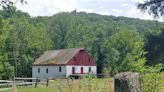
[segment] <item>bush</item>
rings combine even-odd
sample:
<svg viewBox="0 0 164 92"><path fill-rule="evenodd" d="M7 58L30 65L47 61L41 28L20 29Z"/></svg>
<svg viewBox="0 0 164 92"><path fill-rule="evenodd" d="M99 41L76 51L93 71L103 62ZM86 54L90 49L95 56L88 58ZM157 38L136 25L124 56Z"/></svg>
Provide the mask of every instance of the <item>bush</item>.
<svg viewBox="0 0 164 92"><path fill-rule="evenodd" d="M88 92L93 92L90 90L93 90L93 88L96 89L95 92L103 92L104 84L104 82L103 81L99 81L95 75L87 74L83 76L80 81L80 88L86 88L90 91Z"/></svg>
<svg viewBox="0 0 164 92"><path fill-rule="evenodd" d="M141 84L141 88L142 92L160 92L161 87L163 87L164 85L164 83L163 72L161 72L162 68L162 64L160 64L153 66L147 66L143 65L145 64L145 61L143 60L140 61L135 63L134 64L132 68L132 71L137 72L139 72L141 77L140 76Z"/></svg>
<svg viewBox="0 0 164 92"><path fill-rule="evenodd" d="M141 86L142 92L160 92L160 90L164 85L164 78L163 80L162 75L163 73L161 71L162 67L159 63L159 65L156 65L151 67L147 67L146 71L143 73L141 73Z"/></svg>
<svg viewBox="0 0 164 92"><path fill-rule="evenodd" d="M9 64L10 63L5 62L3 66L3 70L1 75L2 77L2 79L7 80L12 79L14 74L14 67Z"/></svg>

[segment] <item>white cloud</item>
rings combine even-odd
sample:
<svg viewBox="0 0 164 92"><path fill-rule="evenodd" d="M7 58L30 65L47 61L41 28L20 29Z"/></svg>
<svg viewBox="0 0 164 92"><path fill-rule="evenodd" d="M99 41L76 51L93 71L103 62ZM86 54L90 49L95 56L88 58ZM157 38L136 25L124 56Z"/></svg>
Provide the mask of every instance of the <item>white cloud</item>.
<svg viewBox="0 0 164 92"><path fill-rule="evenodd" d="M104 15L110 15L110 13L106 11L102 11L104 12L100 12L99 14Z"/></svg>
<svg viewBox="0 0 164 92"><path fill-rule="evenodd" d="M102 6L97 7L100 9L101 9L105 8Z"/></svg>
<svg viewBox="0 0 164 92"><path fill-rule="evenodd" d="M122 5L123 7L130 6L132 5L128 3L123 3Z"/></svg>
<svg viewBox="0 0 164 92"><path fill-rule="evenodd" d="M81 9L77 10L77 11L81 12L79 11L90 13L94 13L94 10L92 9Z"/></svg>
<svg viewBox="0 0 164 92"><path fill-rule="evenodd" d="M112 9L112 12L121 13L123 11L120 9Z"/></svg>
<svg viewBox="0 0 164 92"><path fill-rule="evenodd" d="M142 3L146 0L135 0L136 3L140 2L138 3Z"/></svg>
<svg viewBox="0 0 164 92"><path fill-rule="evenodd" d="M27 5L23 5L19 4L16 5L18 9L22 10L23 11L27 12L32 16L50 16L58 12L67 11L69 12L76 9L78 11L84 11L90 13L97 13L102 15L106 15L123 16L132 17L136 18L147 19L154 19L150 15L146 13L144 14L142 13L137 9L135 4L138 2L142 2L145 0L25 0L29 3Z"/></svg>
<svg viewBox="0 0 164 92"><path fill-rule="evenodd" d="M16 5L18 9L22 10L29 13L30 15L34 16L38 16L38 15L40 16L51 15L58 12L65 11L71 11L77 8L76 7L77 0L59 0L61 1L57 0L27 0L28 4L24 5L18 4Z"/></svg>
<svg viewBox="0 0 164 92"><path fill-rule="evenodd" d="M102 2L107 1L109 0L77 0L79 1L90 2L95 1L93 2L101 1Z"/></svg>
<svg viewBox="0 0 164 92"><path fill-rule="evenodd" d="M135 6L132 7L126 12L128 17L132 17L137 18L149 20L153 20L153 17L147 13L144 13L137 9L137 7L133 7Z"/></svg>
<svg viewBox="0 0 164 92"><path fill-rule="evenodd" d="M130 16L134 16L138 14L139 12L139 11L136 7L131 7L127 12L129 17Z"/></svg>

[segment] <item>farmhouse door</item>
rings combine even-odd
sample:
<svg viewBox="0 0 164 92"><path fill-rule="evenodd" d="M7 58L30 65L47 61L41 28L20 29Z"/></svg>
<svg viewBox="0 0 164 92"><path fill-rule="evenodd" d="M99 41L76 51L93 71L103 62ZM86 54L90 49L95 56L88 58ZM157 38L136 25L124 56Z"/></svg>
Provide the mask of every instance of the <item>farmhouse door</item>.
<svg viewBox="0 0 164 92"><path fill-rule="evenodd" d="M75 74L75 67L72 67L72 74Z"/></svg>
<svg viewBox="0 0 164 92"><path fill-rule="evenodd" d="M81 74L83 74L83 67L81 67Z"/></svg>

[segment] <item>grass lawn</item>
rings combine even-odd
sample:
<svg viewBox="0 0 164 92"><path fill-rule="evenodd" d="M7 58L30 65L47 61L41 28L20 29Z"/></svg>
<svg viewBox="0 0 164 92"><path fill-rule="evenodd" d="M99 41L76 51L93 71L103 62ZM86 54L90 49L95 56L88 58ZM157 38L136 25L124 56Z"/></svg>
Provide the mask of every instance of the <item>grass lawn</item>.
<svg viewBox="0 0 164 92"><path fill-rule="evenodd" d="M34 85L26 87L14 87L10 90L4 91L7 92L114 92L113 79L111 78L103 78L105 79L101 78L103 79L88 80L90 81L86 80L80 81L81 80L76 80L72 81L70 80L68 84L68 81L66 79L62 79L53 81L51 81L49 86L47 87L44 85L39 85L39 86L35 88Z"/></svg>
<svg viewBox="0 0 164 92"><path fill-rule="evenodd" d="M80 81L82 80L76 80L72 81L70 80L68 84L68 81L65 79L60 79L52 81L50 81L50 83L48 87L47 87L44 85L37 85L39 86L35 88L34 85L25 87L26 86L13 87L12 89L5 91L0 91L3 92L114 92L114 82L113 78L102 78L98 79L90 80L86 80ZM164 92L164 87L162 87L160 92Z"/></svg>

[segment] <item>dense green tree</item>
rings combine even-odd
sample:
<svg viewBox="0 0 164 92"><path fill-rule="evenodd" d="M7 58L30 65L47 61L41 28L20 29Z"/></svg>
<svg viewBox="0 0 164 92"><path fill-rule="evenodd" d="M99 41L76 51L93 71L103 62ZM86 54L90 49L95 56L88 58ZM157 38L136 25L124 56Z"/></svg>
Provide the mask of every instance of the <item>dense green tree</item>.
<svg viewBox="0 0 164 92"><path fill-rule="evenodd" d="M71 22L72 18L71 20L71 15L68 13L61 13L57 14L51 18L52 20L50 22L50 33L52 34L51 37L53 39L53 43L55 44L53 44L54 48L58 49L62 49L67 47L67 43L68 33L70 29Z"/></svg>
<svg viewBox="0 0 164 92"><path fill-rule="evenodd" d="M130 70L133 63L138 61L143 58L142 56L144 44L143 39L143 37L139 35L136 31L130 30L123 30L119 32L112 36L107 39L104 45L105 48L104 51L106 54L106 60L105 67L109 69L112 74L118 73L119 72L126 71Z"/></svg>
<svg viewBox="0 0 164 92"><path fill-rule="evenodd" d="M149 62L147 62L147 64L152 65L158 64L159 63L163 63L164 65L164 57L163 59L164 51L164 31L162 28L161 31L157 32L157 30L151 31L149 33L148 32L146 36L147 38L147 42L146 40L145 48L148 52L147 55L146 55Z"/></svg>
<svg viewBox="0 0 164 92"><path fill-rule="evenodd" d="M164 0L148 0L144 1L144 3L140 3L138 4L138 8L144 11L148 11L150 13L148 14L152 14L154 17L158 17L162 16L163 18L164 14L164 7L163 3L164 5Z"/></svg>
<svg viewBox="0 0 164 92"><path fill-rule="evenodd" d="M12 27L9 23L9 22L10 21L6 20L0 18L0 49L1 47L0 52L0 78L10 78L9 77L11 78L13 75L13 71L14 73L13 68L7 60L7 54L5 50L5 42L8 36L9 31ZM6 73L9 75L6 77L5 76Z"/></svg>
<svg viewBox="0 0 164 92"><path fill-rule="evenodd" d="M92 56L97 64L99 73L107 71L109 73L115 74L115 73L128 70L135 69L138 64L135 64L136 62L143 63L147 60L146 64L153 65L157 63L163 63L163 24L162 22L153 21L149 21L124 17L104 16L92 13L90 14L83 12L78 12L74 11L70 13L66 12L56 14L52 16L40 17L31 17L26 13L17 10L7 16L2 14L6 10L1 10L0 17L0 77L4 79L8 79L15 75L20 77L23 76L27 77L31 76L31 66L34 61L45 51L50 49L54 49L73 48L85 47ZM144 49L147 53L145 54ZM144 59L144 54L146 57Z"/></svg>
<svg viewBox="0 0 164 92"><path fill-rule="evenodd" d="M12 79L14 75L14 67L9 64L8 62L4 62L3 67L3 71L1 77L2 75L2 79L6 79L7 80L8 79Z"/></svg>
<svg viewBox="0 0 164 92"><path fill-rule="evenodd" d="M22 2L20 3L24 4L28 3L24 0L15 0L17 1L9 0L0 0L0 6L3 10L4 11L0 10L1 15L0 13L1 17L6 18L11 18L13 15L14 17L14 15L17 10L15 6L15 4L18 2ZM23 13L22 12L22 14L23 14Z"/></svg>
<svg viewBox="0 0 164 92"><path fill-rule="evenodd" d="M9 37L6 42L6 50L8 53L9 58L8 59L15 68L16 74L18 76L27 76L31 75L31 66L32 62L34 62L37 57L41 55L44 51L50 49L52 45L47 31L44 25L41 23L34 24L29 21L31 20L26 17L21 17L16 20L15 19L11 19L11 24L12 22L14 27L11 31L9 35ZM30 68L30 72L29 70Z"/></svg>

